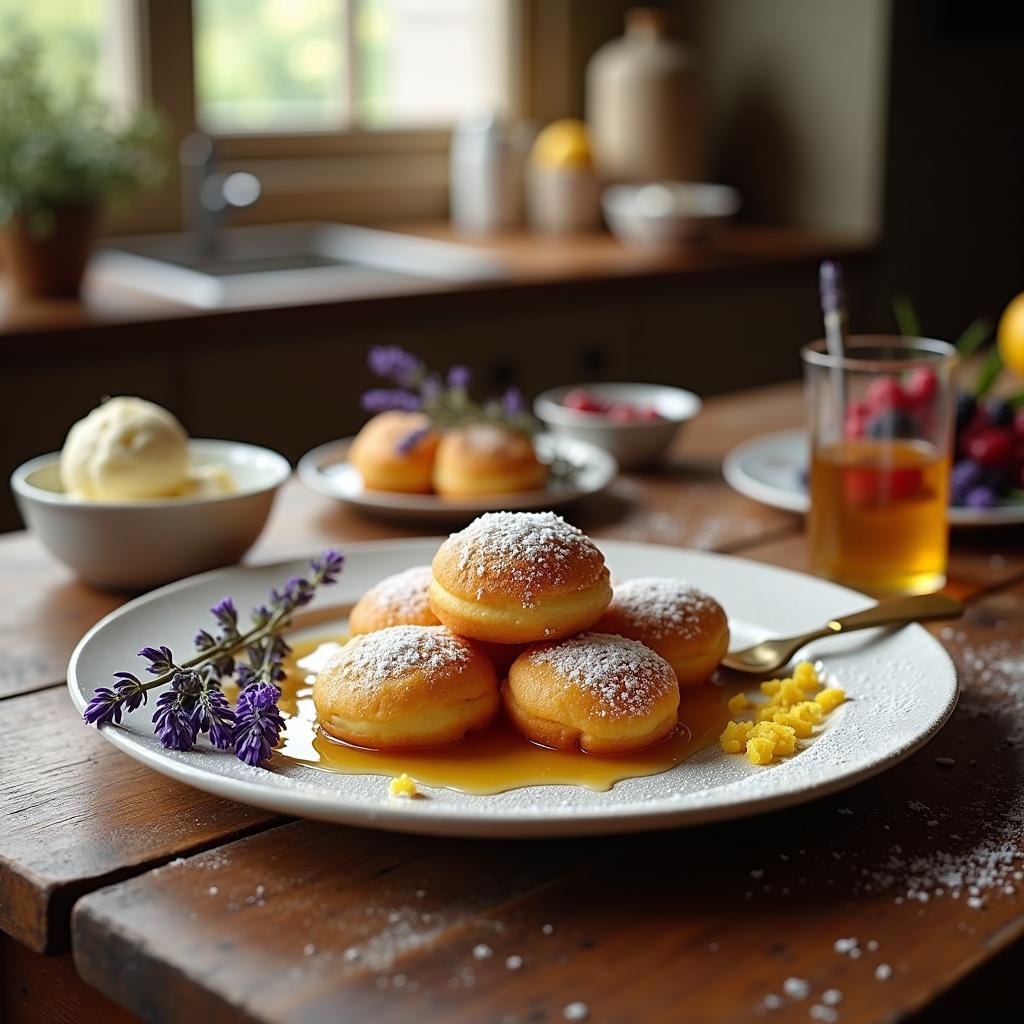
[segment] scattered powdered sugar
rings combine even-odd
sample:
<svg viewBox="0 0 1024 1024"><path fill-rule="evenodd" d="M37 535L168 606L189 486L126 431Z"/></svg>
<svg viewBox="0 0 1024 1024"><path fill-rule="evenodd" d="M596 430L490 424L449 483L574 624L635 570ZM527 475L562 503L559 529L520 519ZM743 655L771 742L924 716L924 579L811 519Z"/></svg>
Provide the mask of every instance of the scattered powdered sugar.
<svg viewBox="0 0 1024 1024"><path fill-rule="evenodd" d="M565 586L582 565L589 565L592 571L587 583L598 580L604 563L603 557L593 543L583 532L552 512L527 513L498 512L484 514L463 530L450 536L445 546L454 546L461 585L464 590L475 593L477 600L483 600L492 593L514 594L521 599L524 607L532 607L537 589Z"/></svg>
<svg viewBox="0 0 1024 1024"><path fill-rule="evenodd" d="M807 998L811 990L810 984L804 979L797 977L789 977L784 982L782 988L786 995L795 1000L802 1000Z"/></svg>
<svg viewBox="0 0 1024 1024"><path fill-rule="evenodd" d="M577 1022L587 1020L589 1016L589 1009L586 1003L579 1001L575 1001L565 1006L563 1010L563 1016L565 1020Z"/></svg>
<svg viewBox="0 0 1024 1024"><path fill-rule="evenodd" d="M681 635L687 638L695 638L701 629L703 616L715 607L716 603L713 598L685 581L668 578L648 577L631 579L614 588L614 596L608 611L616 612L634 629L641 629L653 639L660 639L670 635Z"/></svg>
<svg viewBox="0 0 1024 1024"><path fill-rule="evenodd" d="M443 627L407 626L393 626L373 633L356 636L332 659L331 665L352 687L370 690L378 688L387 681L416 670L436 672L455 666L460 670L469 661L469 650L464 642Z"/></svg>
<svg viewBox="0 0 1024 1024"><path fill-rule="evenodd" d="M668 663L640 642L611 634L586 633L532 652L529 656L531 661L549 665L557 672L595 696L599 703L598 715L611 718L647 714L658 699L677 685L675 675Z"/></svg>
<svg viewBox="0 0 1024 1024"><path fill-rule="evenodd" d="M418 566L385 578L367 591L364 599L383 608L387 614L386 625L393 625L405 623L422 617L429 612L428 594L433 572L429 566Z"/></svg>
<svg viewBox="0 0 1024 1024"><path fill-rule="evenodd" d="M909 851L894 843L884 861L864 871L867 886L874 889L898 889L897 901L912 900L922 904L944 895L961 900L969 910L982 910L986 904L985 893L1002 889L1021 879L1020 859L1024 851L1024 793L1015 777L1009 777L995 763L985 772L980 771L974 784L974 806L981 814L968 835L961 822L914 799L907 803L907 810L937 832L926 850ZM1000 639L978 646L967 645L965 635L948 627L941 634L961 668L962 698L947 731L954 734L956 720L986 720L997 724L1000 741L992 747L995 754L1024 746L1024 659L1019 644ZM958 760L952 767L939 767L957 772Z"/></svg>

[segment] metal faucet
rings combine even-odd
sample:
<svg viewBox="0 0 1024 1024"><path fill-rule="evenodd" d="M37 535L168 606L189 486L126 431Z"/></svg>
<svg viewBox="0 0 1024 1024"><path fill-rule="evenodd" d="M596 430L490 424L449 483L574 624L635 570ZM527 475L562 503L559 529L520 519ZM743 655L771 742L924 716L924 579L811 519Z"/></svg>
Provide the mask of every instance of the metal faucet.
<svg viewBox="0 0 1024 1024"><path fill-rule="evenodd" d="M216 155L214 142L210 137L201 133L194 133L185 137L180 146L179 155L182 171L183 212L185 228L195 236L201 255L208 258L218 256L221 246L221 230L228 211L235 209L243 209L253 205L261 195L261 183L254 174L242 170L226 174L216 169Z"/></svg>

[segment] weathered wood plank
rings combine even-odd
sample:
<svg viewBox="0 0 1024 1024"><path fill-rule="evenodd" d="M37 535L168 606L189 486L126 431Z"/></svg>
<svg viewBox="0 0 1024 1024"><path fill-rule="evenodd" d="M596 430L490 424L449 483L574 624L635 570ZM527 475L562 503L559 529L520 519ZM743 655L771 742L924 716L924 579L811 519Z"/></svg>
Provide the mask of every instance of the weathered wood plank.
<svg viewBox="0 0 1024 1024"><path fill-rule="evenodd" d="M61 682L73 647L88 628L124 601L124 596L100 591L79 583L68 570L54 561L27 532L0 536L0 699Z"/></svg>
<svg viewBox="0 0 1024 1024"><path fill-rule="evenodd" d="M0 929L35 951L56 951L67 948L70 906L83 893L182 854L210 847L277 821L272 814L210 796L163 777L120 753L95 731L83 725L64 689L49 689L0 702L0 735L4 736L3 769L0 780Z"/></svg>
<svg viewBox="0 0 1024 1024"><path fill-rule="evenodd" d="M139 1018L118 1006L97 991L84 984L77 974L70 953L53 956L44 956L31 952L23 945L0 933L0 1019L6 1024L95 1024L101 1020L104 1024L137 1024Z"/></svg>

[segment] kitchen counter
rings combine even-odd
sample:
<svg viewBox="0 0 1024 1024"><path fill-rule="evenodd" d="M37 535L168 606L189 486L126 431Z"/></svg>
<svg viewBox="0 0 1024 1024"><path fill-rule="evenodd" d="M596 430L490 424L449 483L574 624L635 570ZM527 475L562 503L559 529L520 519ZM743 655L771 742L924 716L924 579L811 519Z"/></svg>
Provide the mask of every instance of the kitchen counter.
<svg viewBox="0 0 1024 1024"><path fill-rule="evenodd" d="M138 325L168 327L186 321L193 326L230 320L233 327L258 319L261 327L316 328L344 311L346 318L370 319L412 308L427 310L478 307L498 294L527 292L551 297L612 288L627 294L639 288L697 276L721 278L801 264L812 264L829 255L847 260L866 255L872 247L859 241L799 229L736 226L723 233L714 244L669 252L649 252L626 249L605 232L563 239L520 233L480 240L459 236L446 224L395 225L396 231L470 245L498 258L504 271L493 279L473 282L422 278L407 283L397 294L354 296L319 302L244 309L210 310L187 306L87 280L81 299L56 299L16 302L0 288L0 351L17 360L27 338L50 341L55 346L78 345L85 336L108 347L135 338Z"/></svg>

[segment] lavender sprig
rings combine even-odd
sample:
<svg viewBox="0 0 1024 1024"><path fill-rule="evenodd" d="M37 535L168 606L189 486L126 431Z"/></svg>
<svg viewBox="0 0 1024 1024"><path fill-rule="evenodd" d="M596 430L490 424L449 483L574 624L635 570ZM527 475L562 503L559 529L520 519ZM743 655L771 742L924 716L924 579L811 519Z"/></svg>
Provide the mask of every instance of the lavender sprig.
<svg viewBox="0 0 1024 1024"><path fill-rule="evenodd" d="M397 346L373 346L368 353L368 366L374 373L390 381L395 387L370 389L362 395L362 407L370 412L397 411L422 411L429 419L429 427L415 430L398 442L399 453L410 453L432 429L444 429L480 422L489 422L530 437L539 430L540 424L527 410L521 394L517 389L509 388L503 396L478 403L468 394L472 376L467 366L455 365L443 375L429 371L419 359Z"/></svg>
<svg viewBox="0 0 1024 1024"><path fill-rule="evenodd" d="M332 549L310 563L310 577L291 577L281 589L272 589L268 603L253 610L251 627L244 632L239 631L237 610L229 597L210 609L218 626L215 634L201 628L195 636L196 656L179 665L167 646L141 648L138 655L148 662L147 671L155 677L144 682L130 672L117 672L113 686L97 688L82 715L89 724L120 724L123 713L145 704L149 690L168 683L169 687L158 698L153 720L157 737L165 748L189 750L200 734L208 734L213 744L220 749L232 749L248 764L263 764L278 740L283 721L276 703L281 693L275 684L284 677L283 660L291 650L281 634L290 626L294 612L312 601L320 586L334 584L345 563L342 555ZM232 709L220 688L223 680L233 675L241 689L237 707Z"/></svg>
<svg viewBox="0 0 1024 1024"><path fill-rule="evenodd" d="M255 767L270 758L273 747L277 744L284 722L276 702L282 693L274 684L264 682L253 682L240 692L236 706L233 741L235 755L241 760Z"/></svg>

